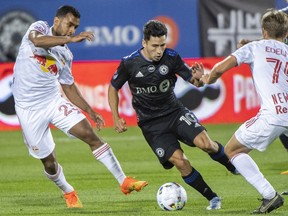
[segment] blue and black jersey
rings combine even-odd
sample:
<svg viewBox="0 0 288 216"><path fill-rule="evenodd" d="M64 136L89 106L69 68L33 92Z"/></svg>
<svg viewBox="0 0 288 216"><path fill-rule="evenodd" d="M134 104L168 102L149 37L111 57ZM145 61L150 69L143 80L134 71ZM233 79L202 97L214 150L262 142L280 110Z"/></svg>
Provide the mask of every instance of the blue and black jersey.
<svg viewBox="0 0 288 216"><path fill-rule="evenodd" d="M141 48L130 55L123 58L114 75L111 81L111 85L118 90L128 81L129 86L132 94L132 103L137 115L139 125L145 122L158 117L164 116L180 108L183 106L177 99L174 93L174 89L177 78L176 75L178 75L187 81L191 79L192 73L189 67L184 62L176 51L167 48L164 53L160 61L154 62L147 60L141 53Z"/></svg>

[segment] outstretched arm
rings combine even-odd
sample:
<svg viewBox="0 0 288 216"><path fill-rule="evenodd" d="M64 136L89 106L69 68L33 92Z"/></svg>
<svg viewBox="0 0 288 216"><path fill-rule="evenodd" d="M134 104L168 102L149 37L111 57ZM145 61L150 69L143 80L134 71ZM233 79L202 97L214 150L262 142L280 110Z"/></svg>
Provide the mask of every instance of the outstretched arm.
<svg viewBox="0 0 288 216"><path fill-rule="evenodd" d="M67 97L71 102L82 110L86 112L89 116L96 124L98 130L100 130L103 126L105 124L104 120L100 114L95 112L86 101L82 96L76 85L74 83L71 85L61 84L63 91Z"/></svg>
<svg viewBox="0 0 288 216"><path fill-rule="evenodd" d="M119 97L118 92L110 83L108 90L108 97L109 105L111 110L114 123L115 130L119 133L123 132L127 130L126 123L124 119L120 117L118 109L119 103Z"/></svg>
<svg viewBox="0 0 288 216"><path fill-rule="evenodd" d="M232 55L229 56L220 62L216 63L209 74L204 74L200 80L201 81L206 84L211 84L215 82L216 82L217 79L222 76L222 74L229 70L230 69L236 66L237 66L237 59Z"/></svg>
<svg viewBox="0 0 288 216"><path fill-rule="evenodd" d="M47 48L65 44L73 42L80 42L86 39L86 40L91 41L94 37L93 33L91 32L81 32L80 34L72 36L58 36L44 35L38 31L32 30L29 34L29 38L36 47Z"/></svg>

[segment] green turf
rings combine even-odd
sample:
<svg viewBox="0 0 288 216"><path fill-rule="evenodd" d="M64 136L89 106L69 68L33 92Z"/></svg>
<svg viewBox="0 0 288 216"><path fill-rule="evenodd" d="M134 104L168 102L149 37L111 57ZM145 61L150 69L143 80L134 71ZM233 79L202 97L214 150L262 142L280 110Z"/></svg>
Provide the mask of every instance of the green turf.
<svg viewBox="0 0 288 216"><path fill-rule="evenodd" d="M116 181L103 165L94 159L87 145L76 139L69 139L61 131L53 130L56 146L58 161L63 167L67 179L78 192L84 207L80 210L74 210L66 209L65 203L60 192L52 182L48 181L44 175L42 164L28 155L27 149L23 143L20 131L0 132L0 215L33 215L37 216L42 215L62 216L73 215L141 215L145 216L154 215L220 215L236 215L240 216L249 215L252 210L261 204L257 199L261 197L255 189L251 186L240 176L235 176L226 171L224 167L211 160L207 154L196 148L189 148L183 145L184 151L194 167L199 171L207 182L217 194L223 198L221 210L209 212L205 210L208 203L200 194L183 182L176 169L168 170L163 169L145 141L139 129L135 127L122 134L118 134L108 127L98 133L111 145L126 174L141 179L146 180L150 183L144 190L138 193L134 192L128 196L122 194ZM253 151L251 155L256 161L265 176L273 185L278 192L288 189L288 176L278 174L282 171L288 169L287 158L288 154L277 139L264 153ZM182 211L168 212L162 211L158 206L156 200L156 193L160 185L171 180L179 183L186 189L188 196L188 202ZM234 125L206 125L211 138L225 144L238 126ZM288 208L285 203L281 208L270 214L272 215L288 215Z"/></svg>

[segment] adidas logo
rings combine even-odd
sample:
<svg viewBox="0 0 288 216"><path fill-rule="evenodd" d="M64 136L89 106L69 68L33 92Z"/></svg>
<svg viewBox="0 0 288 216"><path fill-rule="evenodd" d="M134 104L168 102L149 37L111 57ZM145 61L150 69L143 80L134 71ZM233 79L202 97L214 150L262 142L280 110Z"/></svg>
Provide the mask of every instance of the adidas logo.
<svg viewBox="0 0 288 216"><path fill-rule="evenodd" d="M144 77L144 76L140 70L136 75L135 77Z"/></svg>

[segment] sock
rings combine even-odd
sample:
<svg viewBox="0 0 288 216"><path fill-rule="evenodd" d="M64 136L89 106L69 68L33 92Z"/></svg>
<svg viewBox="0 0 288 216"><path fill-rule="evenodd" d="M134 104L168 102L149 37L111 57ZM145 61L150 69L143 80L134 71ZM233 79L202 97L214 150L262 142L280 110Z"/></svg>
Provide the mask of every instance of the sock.
<svg viewBox="0 0 288 216"><path fill-rule="evenodd" d="M109 170L119 183L121 186L126 177L117 159L109 145L106 143L105 143L97 149L92 152L95 158L105 165L108 170Z"/></svg>
<svg viewBox="0 0 288 216"><path fill-rule="evenodd" d="M185 182L186 183L195 189L199 192L209 201L215 197L217 197L217 194L212 191L211 189L204 180L201 175L197 170L193 168L191 173L187 176L184 176L182 177Z"/></svg>
<svg viewBox="0 0 288 216"><path fill-rule="evenodd" d="M55 175L51 175L49 174L44 170L45 175L59 187L65 194L74 191L74 188L67 182L63 172L63 170L60 164L58 164L58 166L57 173Z"/></svg>
<svg viewBox="0 0 288 216"><path fill-rule="evenodd" d="M210 157L214 160L225 166L230 172L234 172L235 171L235 167L233 165L229 160L225 153L224 152L224 148L221 144L216 141L214 141L218 144L219 148L217 152L212 154L209 154Z"/></svg>
<svg viewBox="0 0 288 216"><path fill-rule="evenodd" d="M244 153L241 153L236 155L230 160L237 169L242 176L261 194L263 198L268 199L272 199L276 194L276 192L272 185L270 184L260 171L257 165L254 161L248 154Z"/></svg>

